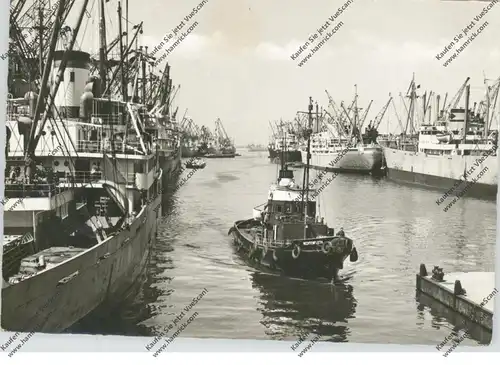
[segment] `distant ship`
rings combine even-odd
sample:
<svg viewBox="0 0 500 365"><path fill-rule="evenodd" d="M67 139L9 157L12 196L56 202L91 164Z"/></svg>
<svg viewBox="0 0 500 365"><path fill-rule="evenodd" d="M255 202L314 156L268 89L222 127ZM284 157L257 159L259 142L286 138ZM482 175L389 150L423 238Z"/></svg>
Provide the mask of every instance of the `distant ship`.
<svg viewBox="0 0 500 365"><path fill-rule="evenodd" d="M233 141L230 139L225 130L220 119L217 119L215 122L216 127L211 139L205 144L201 150L203 152L203 156L207 158L232 158L236 157L236 149Z"/></svg>
<svg viewBox="0 0 500 365"><path fill-rule="evenodd" d="M261 145L249 144L247 147L248 151L251 152L261 152L268 151L268 147Z"/></svg>
<svg viewBox="0 0 500 365"><path fill-rule="evenodd" d="M352 108L350 110L352 115L340 114L337 119L330 120L327 124L320 116L318 112L315 116L315 132L311 137L311 167L315 169L336 172L343 172L373 174L382 174L382 165L383 151L381 146L377 142L378 133L377 129L391 99L387 103L374 121L369 124L362 136L360 132L364 119L359 117L359 112L361 109L357 107L358 94L356 93ZM307 154L304 145L302 151L302 161L304 164L307 159ZM331 103L334 103L328 93Z"/></svg>
<svg viewBox="0 0 500 365"><path fill-rule="evenodd" d="M442 203L447 196L471 196L496 200L497 193L498 139L498 130L490 130L495 101L498 95L499 82L486 95L487 101L484 105L490 105L492 110L484 109L482 113L473 113L469 108L469 87L468 78L459 91L460 97L465 90L465 108L450 108L448 118L439 117L436 123L422 123L419 130L417 143L410 143L404 136L399 136L390 147L384 147L384 154L388 177L393 180L434 188L445 191L446 197L437 200L438 205ZM417 99L415 88L413 84L412 96L412 104Z"/></svg>
<svg viewBox="0 0 500 365"><path fill-rule="evenodd" d="M187 158L195 157L199 157L203 155L202 151L202 139L204 127L200 129L194 122L191 118L184 118L181 123L180 127L181 131L181 156Z"/></svg>
<svg viewBox="0 0 500 365"><path fill-rule="evenodd" d="M299 148L298 138L295 134L287 132L282 132L279 136L275 137L274 141L268 146L269 158L272 161L280 162L282 158L286 162L301 162L302 160L301 152Z"/></svg>
<svg viewBox="0 0 500 365"><path fill-rule="evenodd" d="M159 155L159 163L163 172L163 186L167 186L167 184L176 178L181 164L181 134L180 127L176 121L177 109L171 115L168 105L166 105L163 112L159 113L154 111L161 104L157 99L156 106L149 114L149 118L145 118L146 132L150 133L156 137L154 141L154 148L156 148ZM170 95L172 91L172 81L170 78L170 66L167 64L164 76L168 86L165 94Z"/></svg>
<svg viewBox="0 0 500 365"><path fill-rule="evenodd" d="M355 138L353 139L332 138L329 132L320 132L311 136L311 167L315 169L336 172L342 172L372 174L381 174L383 150L381 146L376 143L369 143L357 142ZM306 151L302 150L302 158L303 164L306 159Z"/></svg>

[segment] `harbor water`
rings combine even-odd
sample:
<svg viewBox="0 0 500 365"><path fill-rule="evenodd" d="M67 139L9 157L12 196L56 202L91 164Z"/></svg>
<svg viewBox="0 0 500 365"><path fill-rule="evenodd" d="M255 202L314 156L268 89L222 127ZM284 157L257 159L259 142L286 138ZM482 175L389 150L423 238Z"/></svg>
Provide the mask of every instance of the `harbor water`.
<svg viewBox="0 0 500 365"><path fill-rule="evenodd" d="M98 321L87 333L145 336L156 335L206 288L207 292L195 306L198 316L182 332L181 337L240 339L296 340L304 331L321 335L320 341L391 344L425 344L434 346L458 329L453 323L416 299L415 276L422 262L430 269L437 264L447 271L493 271L496 233L496 207L494 202L462 198L446 213L435 203L442 193L426 189L395 184L385 179L368 176L339 175L321 192L319 211L329 225L337 230L341 227L354 240L359 252L359 261L353 264L347 260L340 275L346 278L344 285L332 286L326 282L295 279L261 272L247 265L233 250L231 238L227 234L235 220L250 218L254 207L265 202L269 185L276 179L277 165L268 162L267 153L244 153L235 159L209 160L205 169L197 171L178 191L166 198L167 209L160 223L156 247L148 267L147 277L138 294L128 299L109 321ZM473 337L464 339L462 345L476 345L486 340ZM294 170L297 183L302 183L302 170ZM311 169L311 181L316 173Z"/></svg>

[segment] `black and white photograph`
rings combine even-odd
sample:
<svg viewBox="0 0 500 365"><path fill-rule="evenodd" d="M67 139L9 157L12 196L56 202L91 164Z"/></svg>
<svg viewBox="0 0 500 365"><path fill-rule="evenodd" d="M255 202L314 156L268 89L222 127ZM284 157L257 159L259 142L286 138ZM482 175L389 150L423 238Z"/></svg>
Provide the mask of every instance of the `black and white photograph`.
<svg viewBox="0 0 500 365"><path fill-rule="evenodd" d="M492 341L494 304L498 293L495 282L498 131L500 120L500 1L376 0L182 0L11 0L8 26L3 24L6 48L0 50L5 105L3 222L0 354L15 358L43 335L134 338L135 349L153 359L175 351L181 339L271 341L296 358L308 357L308 352L335 351L337 344L424 345L437 356L451 357L468 346L484 350ZM249 344L239 350L254 351Z"/></svg>

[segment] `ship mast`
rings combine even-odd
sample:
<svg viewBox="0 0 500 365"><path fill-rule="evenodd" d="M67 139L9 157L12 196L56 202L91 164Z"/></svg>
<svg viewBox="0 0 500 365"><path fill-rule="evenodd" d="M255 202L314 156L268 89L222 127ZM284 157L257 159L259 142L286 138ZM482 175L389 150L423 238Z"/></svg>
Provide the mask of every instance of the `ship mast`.
<svg viewBox="0 0 500 365"><path fill-rule="evenodd" d="M39 24L39 69L40 75L43 71L43 49L44 45L43 40L44 20L43 13L43 5L41 0L39 0L38 8Z"/></svg>
<svg viewBox="0 0 500 365"><path fill-rule="evenodd" d="M99 72L101 80L101 92L104 92L106 89L106 81L107 83L106 76L106 51L107 47L106 42L106 32L105 13L104 0L100 0L99 13L99 40L100 44L99 53Z"/></svg>
<svg viewBox="0 0 500 365"><path fill-rule="evenodd" d="M281 150L281 170L284 170L286 163L285 159L286 157L285 151L287 148L286 132L285 132L284 128L283 121L280 121L280 125L283 138L282 136L282 138L283 144Z"/></svg>
<svg viewBox="0 0 500 365"><path fill-rule="evenodd" d="M304 170L304 180L302 196L302 204L304 208L304 238L307 238L307 220L308 208L307 210L309 199L309 177L310 161L311 153L310 155L311 142L310 138L312 133L312 116L313 106L312 97L309 97L308 114L308 127L306 131L307 144L307 148L306 153L307 153L305 169Z"/></svg>
<svg viewBox="0 0 500 365"><path fill-rule="evenodd" d="M467 85L465 89L465 108L464 127L463 138L462 143L466 144L466 138L469 126L469 109L470 89L470 85Z"/></svg>
<svg viewBox="0 0 500 365"><path fill-rule="evenodd" d="M124 56L125 58L124 51L123 43L122 20L122 11L121 2L118 2L118 7L117 11L118 15L119 35L120 58L121 62L124 62ZM127 84L125 80L125 72L122 66L120 68L121 87L122 91L122 101L127 102L128 100L127 94L128 90ZM127 48L128 46L128 32L127 34ZM127 0L127 5L129 1ZM128 30L128 23L127 28ZM128 11L128 6L127 9Z"/></svg>
<svg viewBox="0 0 500 365"><path fill-rule="evenodd" d="M413 76L410 86L409 90L410 94L410 104L408 112L407 121L404 132L404 136L406 136L408 131L408 127L410 127L410 134L412 134L414 130L413 126L415 110L416 88L415 89L414 73Z"/></svg>
<svg viewBox="0 0 500 365"><path fill-rule="evenodd" d="M50 68L54 55L58 37L62 22L62 19L66 1L64 0L60 0L53 27L50 42L49 51L47 56L47 60L44 66L40 88L40 92L38 96L34 112L32 113L33 117L33 121L32 123L27 147L25 151L25 158L26 174L31 181L32 171L34 163L34 154L36 147L35 137L39 119L40 119L40 115L48 90L48 84L50 72Z"/></svg>
<svg viewBox="0 0 500 365"><path fill-rule="evenodd" d="M353 132L357 130L358 128L358 97L357 88L357 84L354 85L355 89L355 98L354 102L355 104L354 109L354 113ZM355 136L357 140L357 138L359 136ZM351 138L353 137L351 133Z"/></svg>

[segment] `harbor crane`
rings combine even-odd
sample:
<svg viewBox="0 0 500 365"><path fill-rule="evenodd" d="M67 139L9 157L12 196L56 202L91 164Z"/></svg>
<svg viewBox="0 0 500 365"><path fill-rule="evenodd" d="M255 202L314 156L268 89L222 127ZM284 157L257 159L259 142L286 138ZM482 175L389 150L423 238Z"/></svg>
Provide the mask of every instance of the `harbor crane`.
<svg viewBox="0 0 500 365"><path fill-rule="evenodd" d="M376 130L378 130L378 129L389 106L393 99L390 93L389 95L389 99L383 107L375 117L372 122L372 128Z"/></svg>

